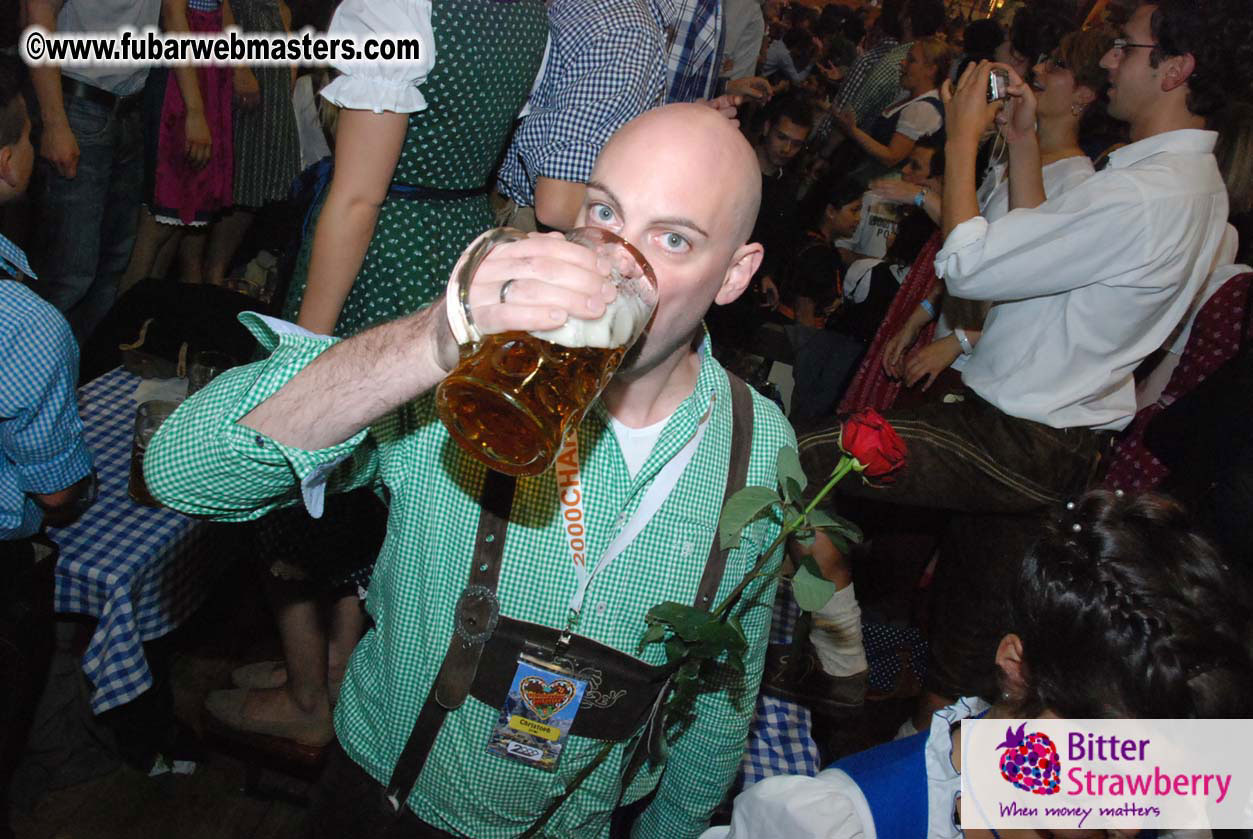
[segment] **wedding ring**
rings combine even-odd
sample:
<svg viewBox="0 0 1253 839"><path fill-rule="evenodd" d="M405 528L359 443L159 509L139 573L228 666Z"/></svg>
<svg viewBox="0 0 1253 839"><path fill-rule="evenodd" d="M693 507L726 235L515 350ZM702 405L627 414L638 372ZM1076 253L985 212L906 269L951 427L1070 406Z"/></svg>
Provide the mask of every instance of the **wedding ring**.
<svg viewBox="0 0 1253 839"><path fill-rule="evenodd" d="M507 292L511 286L516 280L512 278L507 280L501 285L499 293L499 301L503 304L508 303L506 298Z"/></svg>

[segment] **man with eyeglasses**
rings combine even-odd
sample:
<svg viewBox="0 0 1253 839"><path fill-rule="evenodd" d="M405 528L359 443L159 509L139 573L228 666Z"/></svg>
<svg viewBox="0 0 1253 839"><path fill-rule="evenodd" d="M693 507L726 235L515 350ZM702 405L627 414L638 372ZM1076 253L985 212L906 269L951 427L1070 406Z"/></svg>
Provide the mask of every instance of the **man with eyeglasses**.
<svg viewBox="0 0 1253 839"><path fill-rule="evenodd" d="M1045 201L1033 90L1011 69L1008 103L987 102L990 61L968 68L955 88L946 84L947 161L943 201L944 246L936 258L936 271L954 297L994 302L962 377L967 389L963 401L886 414L908 446L908 469L894 485L870 490L848 480L840 491L900 503L956 511L936 586L933 634L946 637L947 655L933 655L929 676L933 710L949 698L995 688L995 674L961 663L988 661L1001 629L1000 602L1042 512L1080 494L1094 477L1103 448L1135 415L1134 369L1163 344L1184 316L1210 269L1224 236L1228 199L1212 150L1218 135L1205 127L1233 93L1250 90L1249 18L1234 0L1162 0L1139 6L1101 62L1111 81L1109 113L1129 125L1132 144L1112 152L1108 167L1060 196ZM979 215L975 183L977 142L995 119L1009 143L1010 213L992 224ZM828 475L839 454L839 422L800 438L800 454L811 483ZM819 540L816 555L832 569L842 566L844 558ZM914 722L929 718L923 707Z"/></svg>

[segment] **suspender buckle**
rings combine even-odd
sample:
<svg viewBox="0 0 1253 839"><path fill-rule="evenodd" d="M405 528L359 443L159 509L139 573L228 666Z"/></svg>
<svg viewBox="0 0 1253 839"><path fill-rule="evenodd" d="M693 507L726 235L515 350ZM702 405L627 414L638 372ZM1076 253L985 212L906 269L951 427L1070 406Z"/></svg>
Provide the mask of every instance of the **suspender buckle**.
<svg viewBox="0 0 1253 839"><path fill-rule="evenodd" d="M495 593L491 588L481 585L470 585L463 590L456 604L454 629L455 633L466 647L484 644L492 635L499 620L499 603Z"/></svg>

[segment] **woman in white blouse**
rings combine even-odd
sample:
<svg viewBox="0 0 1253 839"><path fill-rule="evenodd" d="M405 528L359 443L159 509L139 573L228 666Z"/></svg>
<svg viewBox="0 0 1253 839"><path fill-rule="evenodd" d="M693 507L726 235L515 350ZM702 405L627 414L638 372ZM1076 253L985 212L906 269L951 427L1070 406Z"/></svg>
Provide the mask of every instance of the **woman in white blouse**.
<svg viewBox="0 0 1253 839"><path fill-rule="evenodd" d="M1035 66L1033 86L1037 97L1038 128L1045 194L1051 198L1063 194L1094 173L1093 165L1080 147L1080 127L1089 108L1100 108L1107 81L1098 62L1114 38L1111 30L1097 29L1065 35L1057 49ZM905 354L931 315L920 306L903 328L885 346L883 367L890 376L903 379L908 387L920 382L925 391L940 373L951 366L960 373L979 339L980 328L989 306L950 300L945 305L933 342L905 358ZM999 163L990 171L979 192L981 211L989 221L1004 217L1014 206L1005 163ZM915 200L918 191L900 182L876 182L875 190L902 202ZM926 193L921 204L938 224L941 208L939 194ZM997 120L1004 126L1008 113Z"/></svg>
<svg viewBox="0 0 1253 839"><path fill-rule="evenodd" d="M941 38L932 37L916 40L901 65L901 85L907 92L906 96L888 108L863 129L857 125L855 114L849 109L836 114L835 119L848 138L854 142L873 163L856 167L860 171L880 173L896 167L906 159L919 138L937 133L944 128L944 115L938 87L947 76L956 51ZM865 175L867 180L874 175Z"/></svg>

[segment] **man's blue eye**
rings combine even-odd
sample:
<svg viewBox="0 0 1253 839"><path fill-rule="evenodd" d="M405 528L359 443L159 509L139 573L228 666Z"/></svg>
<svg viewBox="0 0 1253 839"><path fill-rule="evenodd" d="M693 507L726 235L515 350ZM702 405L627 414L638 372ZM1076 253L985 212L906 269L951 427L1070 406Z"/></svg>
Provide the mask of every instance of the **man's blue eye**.
<svg viewBox="0 0 1253 839"><path fill-rule="evenodd" d="M608 221L613 219L613 211L605 205L601 204L593 205L592 212L596 220L601 221Z"/></svg>
<svg viewBox="0 0 1253 839"><path fill-rule="evenodd" d="M679 250L687 246L687 241L681 235L674 233L667 233L663 238L663 243L666 248L673 250Z"/></svg>

